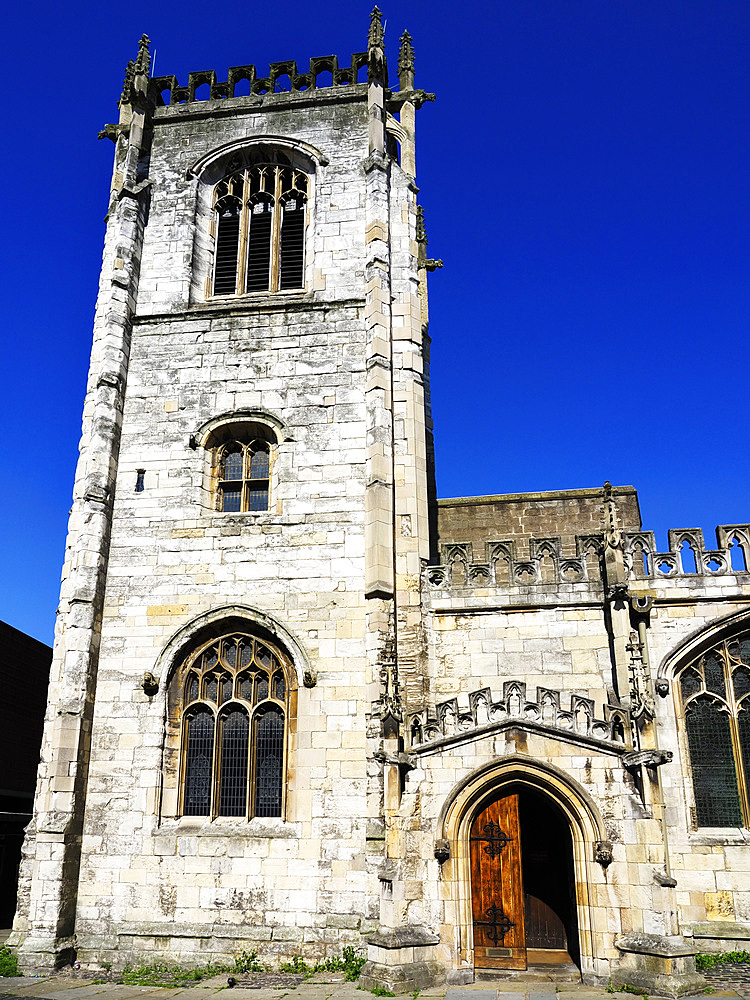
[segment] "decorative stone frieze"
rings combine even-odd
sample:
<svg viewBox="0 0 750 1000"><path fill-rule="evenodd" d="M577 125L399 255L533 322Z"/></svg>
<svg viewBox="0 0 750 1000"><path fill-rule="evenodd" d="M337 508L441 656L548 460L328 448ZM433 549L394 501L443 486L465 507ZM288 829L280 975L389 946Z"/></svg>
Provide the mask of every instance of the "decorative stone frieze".
<svg viewBox="0 0 750 1000"><path fill-rule="evenodd" d="M470 692L468 696L468 708L460 707L458 699L451 699L409 714L407 721L412 747L426 746L437 741L475 733L500 724L516 721L535 724L549 730L621 744L625 743L629 727L627 711L618 706L605 706L603 719L596 719L594 701L573 693L567 696L569 708L562 708L563 696L560 691L537 687L535 701L528 700L526 695L527 685L521 681L504 681L501 698L494 698L489 687Z"/></svg>

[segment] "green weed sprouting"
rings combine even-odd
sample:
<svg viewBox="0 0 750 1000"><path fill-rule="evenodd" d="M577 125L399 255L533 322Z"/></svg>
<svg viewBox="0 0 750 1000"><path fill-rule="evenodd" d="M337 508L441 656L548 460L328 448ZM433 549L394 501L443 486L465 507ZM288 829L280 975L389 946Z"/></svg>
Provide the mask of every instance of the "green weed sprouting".
<svg viewBox="0 0 750 1000"><path fill-rule="evenodd" d="M724 952L712 953L699 953L695 955L696 968L700 971L710 971L720 964L731 964L750 963L750 952L743 950Z"/></svg>
<svg viewBox="0 0 750 1000"><path fill-rule="evenodd" d="M20 977L24 974L19 970L17 955L4 945L0 950L0 976L5 977Z"/></svg>

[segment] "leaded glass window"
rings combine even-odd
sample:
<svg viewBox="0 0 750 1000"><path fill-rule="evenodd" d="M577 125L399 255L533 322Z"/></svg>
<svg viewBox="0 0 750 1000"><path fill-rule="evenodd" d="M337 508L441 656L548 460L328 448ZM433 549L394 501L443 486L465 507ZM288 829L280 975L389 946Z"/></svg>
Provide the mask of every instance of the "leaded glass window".
<svg viewBox="0 0 750 1000"><path fill-rule="evenodd" d="M750 632L724 641L706 652L681 670L678 677L693 781L696 825L707 827L750 826L750 803L748 799L748 777L750 773Z"/></svg>
<svg viewBox="0 0 750 1000"><path fill-rule="evenodd" d="M271 453L271 446L268 441L255 439L245 442L234 440L226 443L217 451L217 471L218 485L217 496L219 509L226 512L267 511L269 504Z"/></svg>
<svg viewBox="0 0 750 1000"><path fill-rule="evenodd" d="M241 633L231 633L205 644L186 658L173 681L182 720L182 757L181 812L185 816L269 817L282 816L284 796L283 784L289 687L286 677L287 661L279 649L259 637Z"/></svg>
<svg viewBox="0 0 750 1000"><path fill-rule="evenodd" d="M214 231L215 245L212 292L215 296L304 289L305 241L309 179L308 174L289 165L258 163L243 170L236 171L217 183L214 193Z"/></svg>

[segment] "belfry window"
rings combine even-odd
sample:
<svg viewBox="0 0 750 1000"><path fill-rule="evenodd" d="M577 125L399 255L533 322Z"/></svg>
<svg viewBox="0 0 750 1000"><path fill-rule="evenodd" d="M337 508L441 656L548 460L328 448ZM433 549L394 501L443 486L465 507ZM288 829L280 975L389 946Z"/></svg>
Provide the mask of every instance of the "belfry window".
<svg viewBox="0 0 750 1000"><path fill-rule="evenodd" d="M679 684L694 788L696 825L706 827L727 827L750 826L750 800L747 792L750 779L750 631L720 643L686 666L679 672Z"/></svg>
<svg viewBox="0 0 750 1000"><path fill-rule="evenodd" d="M309 178L305 172L290 166L268 163L260 163L235 172L221 180L214 189L214 210L213 231L215 242L212 293L216 296L303 289L304 285L305 243Z"/></svg>
<svg viewBox="0 0 750 1000"><path fill-rule="evenodd" d="M174 678L178 698L182 733L180 811L185 816L238 817L280 817L283 811L286 722L288 715L288 687L282 653L253 634L233 633L211 641L187 657Z"/></svg>

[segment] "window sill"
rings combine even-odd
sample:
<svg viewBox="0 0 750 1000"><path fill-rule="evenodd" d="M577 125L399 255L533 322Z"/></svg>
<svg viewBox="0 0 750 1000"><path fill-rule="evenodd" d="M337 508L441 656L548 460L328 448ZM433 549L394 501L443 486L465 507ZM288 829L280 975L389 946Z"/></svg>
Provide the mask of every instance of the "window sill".
<svg viewBox="0 0 750 1000"><path fill-rule="evenodd" d="M688 841L691 845L700 846L725 846L746 845L750 844L750 831L739 827L717 828L701 828L688 832Z"/></svg>
<svg viewBox="0 0 750 1000"><path fill-rule="evenodd" d="M253 309L266 310L276 310L288 307L293 307L314 301L316 292L306 289L278 292L256 292L236 295L212 297L192 304L192 311L203 312L225 311L236 309L249 310Z"/></svg>
<svg viewBox="0 0 750 1000"><path fill-rule="evenodd" d="M154 829L154 834L175 834L181 836L220 837L238 837L262 839L274 838L295 839L300 835L296 825L280 818L264 818L258 817L248 820L232 817L218 817L211 819L204 817L184 817L165 818L159 826Z"/></svg>

